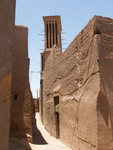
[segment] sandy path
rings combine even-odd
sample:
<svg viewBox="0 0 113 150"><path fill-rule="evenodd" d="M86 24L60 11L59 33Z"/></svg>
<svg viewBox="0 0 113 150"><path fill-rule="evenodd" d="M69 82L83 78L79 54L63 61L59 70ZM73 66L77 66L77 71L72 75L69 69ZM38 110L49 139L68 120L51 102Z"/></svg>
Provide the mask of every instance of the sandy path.
<svg viewBox="0 0 113 150"><path fill-rule="evenodd" d="M36 113L36 117L35 115L36 121L35 119L36 123L36 126L35 124L34 131L32 132L36 133L33 135L35 135L33 143L34 143L36 144L31 144L30 142L30 146L32 150L71 150L71 149L67 147L63 144L59 141L61 140L56 139L48 134L48 133L45 129L41 122L39 115L39 113Z"/></svg>

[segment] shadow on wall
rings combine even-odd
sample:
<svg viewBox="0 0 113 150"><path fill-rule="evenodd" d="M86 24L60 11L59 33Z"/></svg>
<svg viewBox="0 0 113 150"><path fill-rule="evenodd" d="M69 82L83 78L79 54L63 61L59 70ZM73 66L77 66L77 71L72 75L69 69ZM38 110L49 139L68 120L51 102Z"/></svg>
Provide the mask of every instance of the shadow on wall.
<svg viewBox="0 0 113 150"><path fill-rule="evenodd" d="M20 139L14 138L10 138L9 145L9 150L32 150L27 142L23 141Z"/></svg>
<svg viewBox="0 0 113 150"><path fill-rule="evenodd" d="M32 123L33 131L33 144L44 145L48 144L44 138L43 137L41 133L38 129L36 125L35 113L34 115L33 113L33 125Z"/></svg>
<svg viewBox="0 0 113 150"><path fill-rule="evenodd" d="M110 114L109 113L109 106L107 98L103 93L104 92L100 91L98 96L97 105L97 109L100 110L101 113L104 119L104 121L105 121L107 126L108 126L108 122Z"/></svg>

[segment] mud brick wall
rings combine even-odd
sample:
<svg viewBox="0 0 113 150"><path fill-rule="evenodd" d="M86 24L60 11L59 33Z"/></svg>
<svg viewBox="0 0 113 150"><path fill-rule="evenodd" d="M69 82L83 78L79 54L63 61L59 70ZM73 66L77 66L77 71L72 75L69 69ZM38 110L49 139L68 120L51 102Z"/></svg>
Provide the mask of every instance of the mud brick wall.
<svg viewBox="0 0 113 150"><path fill-rule="evenodd" d="M61 56L55 56L55 49L51 52L46 62L45 67L43 79L43 119L45 127L51 135L55 136L55 137L59 136L60 140L74 150L108 150L113 149L113 132L112 134L113 126L113 116L112 118L113 110L113 103L112 99L113 95L113 59L113 20L109 18L94 16L89 22L86 26L72 42ZM56 96L59 99L58 110L57 110L55 102ZM58 115L56 117L56 113L59 114L59 118Z"/></svg>
<svg viewBox="0 0 113 150"><path fill-rule="evenodd" d="M10 48L11 46L13 41L13 37L15 18L15 0L0 0L0 38L0 149L7 150L8 150L9 136L9 130L10 112L10 94L11 86L12 70L11 68L12 66L11 59L12 61Z"/></svg>
<svg viewBox="0 0 113 150"><path fill-rule="evenodd" d="M10 135L15 137L27 139L27 133L30 141L32 140L32 115L33 103L31 91L30 92L29 78L28 73L29 75L29 68L28 49L28 28L23 26L15 26L14 39L14 40L13 44L11 48L12 56L12 67L13 72L12 74L11 93L11 108L10 131Z"/></svg>

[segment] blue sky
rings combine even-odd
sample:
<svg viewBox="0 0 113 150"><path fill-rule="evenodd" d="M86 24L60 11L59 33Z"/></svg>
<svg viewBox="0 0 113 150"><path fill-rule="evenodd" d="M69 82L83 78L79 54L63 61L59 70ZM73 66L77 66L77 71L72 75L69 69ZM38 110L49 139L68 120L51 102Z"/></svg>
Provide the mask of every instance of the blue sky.
<svg viewBox="0 0 113 150"><path fill-rule="evenodd" d="M40 53L42 52L39 50L44 48L44 43L42 40L44 39L43 35L41 36L37 35L40 34L44 30L44 26L42 16L61 15L62 27L63 32L66 32L66 34L62 34L62 38L68 40L66 41L62 41L63 45L63 48L67 48L68 46L71 42L76 36L84 27L88 22L94 15L98 15L113 18L113 0L16 0L16 21L15 23L19 25L23 25L28 26L29 30L28 43L28 49L30 61L30 71L34 71L39 72L40 70ZM39 91L40 83L40 74L38 73L30 73L30 79L31 89L34 97L38 96L37 95L37 88Z"/></svg>

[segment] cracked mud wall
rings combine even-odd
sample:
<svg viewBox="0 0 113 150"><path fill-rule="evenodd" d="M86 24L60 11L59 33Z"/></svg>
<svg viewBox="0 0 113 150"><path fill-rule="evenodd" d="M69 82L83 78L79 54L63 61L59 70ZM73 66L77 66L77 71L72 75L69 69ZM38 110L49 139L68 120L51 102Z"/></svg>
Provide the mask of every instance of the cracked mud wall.
<svg viewBox="0 0 113 150"><path fill-rule="evenodd" d="M61 56L55 56L55 47L50 54L46 63L43 78L44 78L43 101L43 119L45 127L51 135L56 137L56 129L55 114L54 97L59 96L60 103L59 105L60 127L60 140L68 146L75 150L104 150L108 149L113 148L111 140L112 140L112 92L112 74L113 76L112 67L112 63L113 41L112 36L113 20L108 18L101 17L95 16L88 24L79 34L73 41ZM103 59L104 57L110 61L106 62L100 62L101 58ZM108 26L111 29L107 30ZM107 67L107 72L105 71ZM106 121L108 124L107 126Z"/></svg>
<svg viewBox="0 0 113 150"><path fill-rule="evenodd" d="M12 75L11 66L12 68L11 59L11 55L10 46L12 45L13 39L13 35L15 19L15 0L0 0L0 37L0 149L7 150L8 150L9 136L9 131L10 105L10 99L11 81Z"/></svg>
<svg viewBox="0 0 113 150"><path fill-rule="evenodd" d="M105 33L103 33L97 38L98 48L99 61L100 77L100 90L97 101L97 106L98 114L97 112L98 120L98 149L101 150L112 150L113 148L113 20L111 19L103 18L102 20L103 24L98 26L100 33L103 27L105 28ZM100 23L99 19L98 22Z"/></svg>
<svg viewBox="0 0 113 150"><path fill-rule="evenodd" d="M32 141L32 114L33 104L32 95L30 90L29 79L29 68L28 49L28 28L23 26L15 26L14 41L13 46L11 47L13 62L12 60L13 68L12 66L13 72L12 76L11 95L11 108L10 127L10 137L14 137L26 140Z"/></svg>

